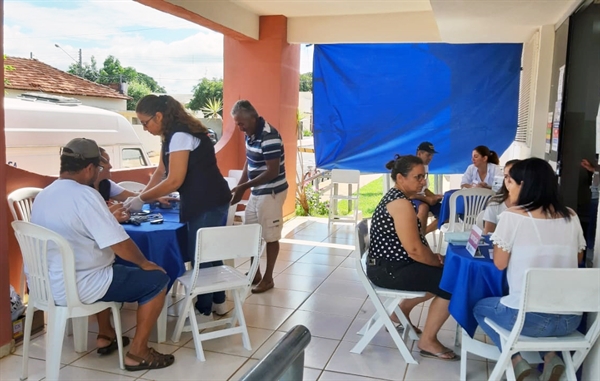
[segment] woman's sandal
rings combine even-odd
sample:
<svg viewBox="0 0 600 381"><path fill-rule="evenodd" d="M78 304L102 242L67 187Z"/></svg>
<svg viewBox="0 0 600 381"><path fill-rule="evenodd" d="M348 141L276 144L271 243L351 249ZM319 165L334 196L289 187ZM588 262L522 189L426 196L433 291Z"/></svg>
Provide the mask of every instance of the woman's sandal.
<svg viewBox="0 0 600 381"><path fill-rule="evenodd" d="M434 359L446 361L456 361L460 360L460 356L456 354L453 350L449 349L447 349L443 351L438 353L432 353L424 350L420 350L420 353L421 357ZM451 357L444 357L444 355L450 354L451 352L455 356Z"/></svg>
<svg viewBox="0 0 600 381"><path fill-rule="evenodd" d="M103 355L108 355L118 349L118 345L117 340L115 337L114 339L107 336L106 335L98 334L96 339L101 339L105 340L110 341L109 345L104 347L100 347L97 349L97 353ZM130 340L127 336L122 336L122 341L123 347L129 346Z"/></svg>
<svg viewBox="0 0 600 381"><path fill-rule="evenodd" d="M135 371L153 369L159 369L167 367L173 364L175 359L173 355L169 354L163 354L156 352L153 348L149 348L149 354L144 358L131 354L129 352L125 355L132 360L140 362L138 365L125 365L125 369L129 371Z"/></svg>
<svg viewBox="0 0 600 381"><path fill-rule="evenodd" d="M401 323L397 323L393 321L392 322L399 333L403 333L404 329L404 327ZM414 330L417 335L421 335L423 331L414 325L412 325L413 330ZM389 332L387 328L385 328L387 333L388 332Z"/></svg>

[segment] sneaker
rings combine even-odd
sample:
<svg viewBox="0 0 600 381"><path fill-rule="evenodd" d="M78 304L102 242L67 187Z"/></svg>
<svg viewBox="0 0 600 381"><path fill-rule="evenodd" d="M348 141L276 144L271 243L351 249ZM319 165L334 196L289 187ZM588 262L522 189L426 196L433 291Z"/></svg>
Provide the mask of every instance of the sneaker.
<svg viewBox="0 0 600 381"><path fill-rule="evenodd" d="M212 310L215 314L219 316L223 316L227 314L229 311L229 309L225 301L222 303L213 303L212 306Z"/></svg>
<svg viewBox="0 0 600 381"><path fill-rule="evenodd" d="M212 313L208 315L206 315L196 312L196 315L195 313L197 324L199 325L210 322L214 321ZM182 332L191 332L192 330L191 324L189 323L189 319L186 319L186 321L182 330Z"/></svg>

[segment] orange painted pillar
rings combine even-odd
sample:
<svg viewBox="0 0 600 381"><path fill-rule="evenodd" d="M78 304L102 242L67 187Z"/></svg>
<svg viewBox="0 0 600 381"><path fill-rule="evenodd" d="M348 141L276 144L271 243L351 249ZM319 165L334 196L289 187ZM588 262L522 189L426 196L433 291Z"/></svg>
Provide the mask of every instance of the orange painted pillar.
<svg viewBox="0 0 600 381"><path fill-rule="evenodd" d="M6 200L6 191L5 187L6 181L6 155L4 125L4 110L3 106L4 92L4 69L0 77L1 89L0 101L2 101L2 105L0 105L0 200L0 358L12 339L12 328L10 312L9 295L9 272L8 249L8 227L7 220L4 216L8 215L8 208ZM0 41L3 41L3 1L0 1Z"/></svg>
<svg viewBox="0 0 600 381"><path fill-rule="evenodd" d="M260 33L258 41L241 41L224 35L224 130L223 137L216 147L218 163L221 169L241 169L245 161L245 153L244 134L236 129L230 114L233 104L240 99L248 99L257 110L259 114L279 131L283 139L285 152L286 176L290 186L284 208L284 216L294 213L295 207L297 143L296 122L296 113L298 109L300 46L287 43L287 18L283 16L262 16L260 20Z"/></svg>

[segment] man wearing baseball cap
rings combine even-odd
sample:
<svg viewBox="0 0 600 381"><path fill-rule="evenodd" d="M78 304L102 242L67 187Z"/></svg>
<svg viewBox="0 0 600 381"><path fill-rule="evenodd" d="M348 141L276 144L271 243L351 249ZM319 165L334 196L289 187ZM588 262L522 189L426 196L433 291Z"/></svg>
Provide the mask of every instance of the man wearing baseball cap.
<svg viewBox="0 0 600 381"><path fill-rule="evenodd" d="M87 304L99 301L138 302L136 331L125 359L125 368L132 371L167 367L174 362L174 356L161 354L148 347L149 334L163 307L169 278L161 267L147 260L109 210L105 202L93 185L102 169L100 149L94 140L76 137L61 149L59 178L38 194L32 209L32 222L58 233L68 241L74 253L77 289L81 302ZM66 305L66 294L62 271L62 262L57 248L48 246L48 267L51 291L56 305ZM118 348L115 333L110 321L110 309L97 314L99 332L97 338L98 353L105 355L112 353ZM114 263L116 255L137 266L126 266ZM124 336L123 344L128 345L130 340Z"/></svg>
<svg viewBox="0 0 600 381"><path fill-rule="evenodd" d="M429 185L428 179L422 192L413 197L412 201L417 206L418 210L417 215L421 222L421 226L424 235L436 230L437 224L437 220L428 226L427 221L429 213L430 212L437 218L439 215L441 208L441 200L443 199L443 195L436 195L428 189ZM417 147L416 156L419 157L423 161L426 173L429 173L428 166L432 160L434 154L438 153L431 142L423 142Z"/></svg>

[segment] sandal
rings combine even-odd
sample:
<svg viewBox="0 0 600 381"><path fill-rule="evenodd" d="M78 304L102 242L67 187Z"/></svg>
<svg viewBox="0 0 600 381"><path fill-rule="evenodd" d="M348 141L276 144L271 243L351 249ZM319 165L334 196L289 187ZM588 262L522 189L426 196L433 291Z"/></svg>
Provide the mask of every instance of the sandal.
<svg viewBox="0 0 600 381"><path fill-rule="evenodd" d="M137 365L125 365L125 369L128 371L135 371L153 369L159 369L167 367L174 363L174 356L170 354L163 354L159 353L152 348L149 348L149 352L145 358L140 357L132 354L128 352L125 356L140 363Z"/></svg>
<svg viewBox="0 0 600 381"><path fill-rule="evenodd" d="M111 338L105 335L99 334L98 336L97 334L97 339L101 339L106 340L111 342L108 346L102 347L97 348L97 353L101 355L108 355L112 353L116 350L118 349L118 345L117 340L116 338ZM122 343L123 347L129 346L130 340L127 336L122 336Z"/></svg>
<svg viewBox="0 0 600 381"><path fill-rule="evenodd" d="M420 356L426 358L430 358L445 361L456 361L460 360L460 356L455 353L454 352L454 351L450 349L447 349L443 351L438 353L432 353L424 350L420 350ZM452 353L454 356L449 358L444 356L444 355Z"/></svg>
<svg viewBox="0 0 600 381"><path fill-rule="evenodd" d="M393 321L392 322L399 334L403 333L404 329L403 325L401 323L397 323ZM413 330L414 330L417 335L421 335L423 331L414 325L412 325ZM387 333L388 332L389 332L387 328L385 328Z"/></svg>

